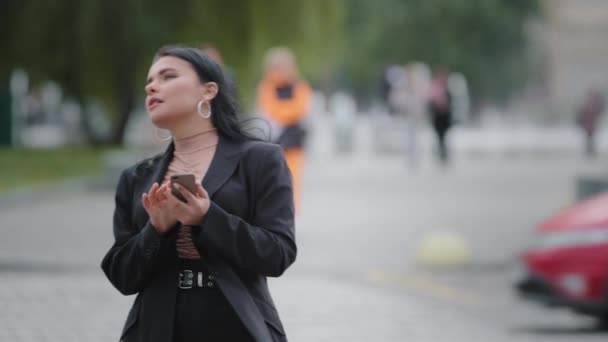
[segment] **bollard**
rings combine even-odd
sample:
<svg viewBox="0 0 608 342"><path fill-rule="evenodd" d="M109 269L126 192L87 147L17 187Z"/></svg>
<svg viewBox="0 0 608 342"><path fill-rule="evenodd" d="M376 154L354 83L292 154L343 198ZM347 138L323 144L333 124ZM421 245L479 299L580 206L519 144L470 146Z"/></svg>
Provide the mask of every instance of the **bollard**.
<svg viewBox="0 0 608 342"><path fill-rule="evenodd" d="M427 235L419 242L416 252L415 260L418 265L429 267L455 267L462 266L471 262L472 256L471 249L467 241L461 236L457 234L449 232L434 232Z"/></svg>

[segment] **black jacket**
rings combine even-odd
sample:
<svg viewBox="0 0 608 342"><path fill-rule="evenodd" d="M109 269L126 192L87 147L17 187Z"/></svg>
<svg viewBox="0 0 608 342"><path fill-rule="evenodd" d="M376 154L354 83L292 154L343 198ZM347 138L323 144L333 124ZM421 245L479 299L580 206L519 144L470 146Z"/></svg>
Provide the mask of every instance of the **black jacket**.
<svg viewBox="0 0 608 342"><path fill-rule="evenodd" d="M220 141L208 171L202 182L212 201L209 211L201 223L199 233L193 233L194 243L205 256L205 261L210 271L216 274L217 284L248 330L257 341L286 341L285 333L268 289L266 277L279 277L295 260L297 250L295 240L293 195L291 177L280 146L261 142L236 143L220 136ZM121 340L128 331L128 341L171 342L178 277L175 228L165 236L159 236L151 225L147 214L141 203L141 195L149 190L154 182L161 182L173 155L174 145L170 144L165 153L139 163L123 171L117 187L113 229L115 242L102 261L102 269L113 285L124 295L137 294L121 335Z"/></svg>

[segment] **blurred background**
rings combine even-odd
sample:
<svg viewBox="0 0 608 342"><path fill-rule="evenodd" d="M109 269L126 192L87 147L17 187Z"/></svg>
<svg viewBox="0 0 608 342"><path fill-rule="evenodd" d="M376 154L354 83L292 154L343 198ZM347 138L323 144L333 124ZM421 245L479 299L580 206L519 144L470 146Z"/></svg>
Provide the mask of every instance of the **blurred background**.
<svg viewBox="0 0 608 342"><path fill-rule="evenodd" d="M288 47L293 54L301 77L314 91L301 123L308 133L304 149L297 231L300 250L297 262L282 278L271 280L271 287L291 341L597 341L607 339L608 311L608 124L605 114L605 97L608 93L608 2L603 0L331 0L286 1L270 0L86 1L1 0L0 5L0 297L0 341L116 341L133 297L122 297L103 276L98 264L113 241L111 224L114 188L121 170L166 148L147 116L144 104L144 82L155 51L166 43L197 47L217 60L236 86L243 119L267 116L255 93L264 77L264 59L271 47Z"/></svg>

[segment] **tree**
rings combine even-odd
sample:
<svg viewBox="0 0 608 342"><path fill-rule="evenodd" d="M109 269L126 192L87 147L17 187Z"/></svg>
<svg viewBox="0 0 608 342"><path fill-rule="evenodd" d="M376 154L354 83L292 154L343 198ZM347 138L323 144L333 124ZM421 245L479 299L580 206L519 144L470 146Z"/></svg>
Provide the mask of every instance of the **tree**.
<svg viewBox="0 0 608 342"><path fill-rule="evenodd" d="M61 1L26 1L18 14L14 42L20 42L12 47L16 54L12 64L25 68L35 81L54 80L61 85L65 94L73 99L84 108L89 101L98 100L111 115L115 128L109 141L99 141L92 133L92 128L85 111L83 118L83 128L93 143L108 142L118 144L122 142L128 118L135 106L137 86L137 79L149 62L144 63L158 43L169 38L180 26L179 16L189 9L159 1L149 1L129 0L86 1L65 0ZM166 15L166 20L157 20Z"/></svg>
<svg viewBox="0 0 608 342"><path fill-rule="evenodd" d="M85 104L93 100L101 103L112 119L114 128L109 143L122 144L128 119L143 95L143 84L153 53L162 45L173 43L193 45L206 41L217 43L229 64L233 64L244 89L240 93L252 93L264 50L275 44L291 45L301 55L305 73L310 73L337 56L332 46L316 38L325 35L330 36L341 29L342 8L340 0L314 0L298 2L288 2L276 0L209 0L205 1L185 0L170 2L159 0L103 0L94 1L62 0L50 1L24 0L10 6L11 29L3 39L7 49L15 54L1 63L0 70L21 67L28 71L35 82L52 79L61 85L65 93L86 109ZM105 143L95 139L86 112L83 118L84 128L93 143ZM245 103L252 103L247 97ZM325 56L319 54L323 50Z"/></svg>
<svg viewBox="0 0 608 342"><path fill-rule="evenodd" d="M327 77L341 56L344 27L343 24L346 11L343 0L310 0L304 1L258 0L243 1L239 0L214 0L212 1L198 2L188 20L202 24L189 26L181 36L188 42L212 42L219 47L226 60L227 64L235 69L245 106L250 108L254 101L253 90L256 80L260 77L263 57L269 48L280 45L287 46L293 49L303 73L308 78L319 80Z"/></svg>
<svg viewBox="0 0 608 342"><path fill-rule="evenodd" d="M403 64L412 61L422 61L434 66L444 65L461 72L469 79L473 93L478 98L504 99L519 85L526 80L528 74L526 53L527 34L525 30L526 19L538 12L539 6L537 0L424 0L389 0L374 2L362 0L354 0L346 20L349 39L349 50L358 52L358 58L351 60L347 68L353 76L353 83L359 85L379 74L383 66L395 63Z"/></svg>

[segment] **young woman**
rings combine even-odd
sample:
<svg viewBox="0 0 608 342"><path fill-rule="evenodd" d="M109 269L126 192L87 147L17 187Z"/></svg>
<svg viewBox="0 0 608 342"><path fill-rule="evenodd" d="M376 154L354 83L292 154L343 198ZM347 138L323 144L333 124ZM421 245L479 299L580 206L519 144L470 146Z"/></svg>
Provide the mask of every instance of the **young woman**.
<svg viewBox="0 0 608 342"><path fill-rule="evenodd" d="M164 153L141 162L123 171L116 190L114 220L114 243L103 260L102 267L110 282L124 295L137 294L121 335L121 341L161 342L212 341L286 341L284 330L268 290L266 277L279 277L296 259L293 194L290 174L280 146L253 140L240 128L235 108L221 68L198 50L190 48L169 47L160 49L154 58L146 83L146 106L151 120L157 127L170 130L173 140ZM171 176L192 173L197 183L193 193L183 187L176 187L184 198L185 203L172 193Z"/></svg>

